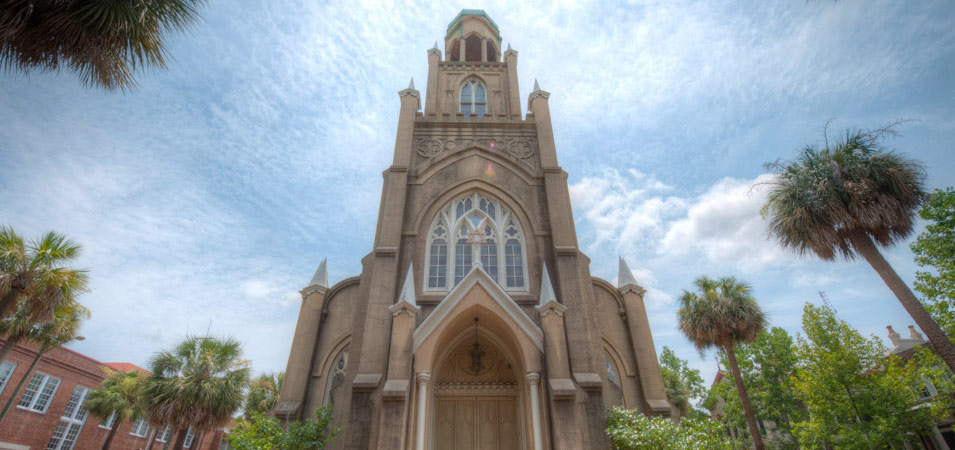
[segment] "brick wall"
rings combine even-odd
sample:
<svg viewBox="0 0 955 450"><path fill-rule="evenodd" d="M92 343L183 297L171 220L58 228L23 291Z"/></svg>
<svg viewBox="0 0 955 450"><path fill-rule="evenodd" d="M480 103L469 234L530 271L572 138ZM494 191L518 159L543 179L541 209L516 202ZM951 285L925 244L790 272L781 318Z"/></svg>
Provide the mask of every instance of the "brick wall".
<svg viewBox="0 0 955 450"><path fill-rule="evenodd" d="M76 387L82 386L91 390L97 388L104 377L106 366L95 360L79 353L63 348L56 348L43 355L33 372L38 372L59 378L60 382L45 412L41 413L16 406L29 382L29 378L18 393L12 406L0 425L0 449L46 449ZM4 361L16 363L15 370L0 394L0 409L5 405L36 356L37 346L16 346ZM110 430L99 426L101 419L91 415L85 420L77 440L74 450L97 450L101 448ZM111 446L112 450L129 450L144 449L149 438L155 434L151 427L143 438L130 434L133 424L127 421L119 426ZM217 450L223 430L203 433L200 441L191 446L193 450ZM153 445L153 450L162 450L164 444L157 442Z"/></svg>

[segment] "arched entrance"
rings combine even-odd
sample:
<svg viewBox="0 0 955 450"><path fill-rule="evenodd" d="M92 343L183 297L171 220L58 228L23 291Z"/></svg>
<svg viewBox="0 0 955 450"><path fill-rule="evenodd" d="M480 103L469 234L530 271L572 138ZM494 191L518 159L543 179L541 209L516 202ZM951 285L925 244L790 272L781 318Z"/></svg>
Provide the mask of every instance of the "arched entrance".
<svg viewBox="0 0 955 450"><path fill-rule="evenodd" d="M520 405L521 379L514 359L504 351L501 343L491 335L481 332L479 326L477 332L463 332L442 356L435 375L433 397L432 434L433 450L518 450L522 449L523 423Z"/></svg>

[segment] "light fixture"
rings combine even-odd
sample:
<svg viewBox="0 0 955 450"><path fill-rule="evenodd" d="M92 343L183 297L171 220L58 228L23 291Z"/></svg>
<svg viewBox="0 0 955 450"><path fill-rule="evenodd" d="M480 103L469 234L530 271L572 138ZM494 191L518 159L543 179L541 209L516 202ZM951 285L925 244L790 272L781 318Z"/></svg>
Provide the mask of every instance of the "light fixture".
<svg viewBox="0 0 955 450"><path fill-rule="evenodd" d="M481 347L478 341L478 327L479 317L474 317L475 331L474 343L469 353L471 357L470 368L473 374L478 374L482 372L484 368L484 363L483 359L485 352Z"/></svg>

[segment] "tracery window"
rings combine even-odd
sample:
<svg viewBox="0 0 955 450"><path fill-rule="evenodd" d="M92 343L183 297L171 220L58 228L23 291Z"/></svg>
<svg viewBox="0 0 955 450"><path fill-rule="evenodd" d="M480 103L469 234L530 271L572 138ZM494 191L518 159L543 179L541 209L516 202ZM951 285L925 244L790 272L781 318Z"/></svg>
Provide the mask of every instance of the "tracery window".
<svg viewBox="0 0 955 450"><path fill-rule="evenodd" d="M469 118L471 111L475 112L479 120L484 118L487 105L486 96L486 89L482 83L475 79L468 79L462 86L460 94L460 110L463 114L465 119Z"/></svg>
<svg viewBox="0 0 955 450"><path fill-rule="evenodd" d="M479 261L483 269L499 284L507 290L526 290L525 239L519 222L512 212L493 197L474 191L455 199L443 207L434 219L428 235L427 268L425 283L426 291L444 291L458 284L471 269L474 263Z"/></svg>
<svg viewBox="0 0 955 450"><path fill-rule="evenodd" d="M348 350L346 349L340 352L336 358L328 373L328 377L326 383L326 389L324 399L324 404L332 403L332 394L337 387L342 384L345 378L345 371L347 366L348 354Z"/></svg>

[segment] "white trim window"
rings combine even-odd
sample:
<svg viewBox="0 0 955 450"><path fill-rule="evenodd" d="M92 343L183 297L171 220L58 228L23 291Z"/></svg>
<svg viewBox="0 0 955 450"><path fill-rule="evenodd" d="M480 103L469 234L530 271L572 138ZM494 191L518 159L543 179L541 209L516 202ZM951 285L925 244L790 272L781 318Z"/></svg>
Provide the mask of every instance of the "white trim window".
<svg viewBox="0 0 955 450"><path fill-rule="evenodd" d="M149 425L145 418L141 418L133 423L130 433L131 435L139 437L145 437L147 434L149 429Z"/></svg>
<svg viewBox="0 0 955 450"><path fill-rule="evenodd" d="M102 428L111 429L115 421L116 415L115 411L109 415L109 417L102 419L98 426L98 427Z"/></svg>
<svg viewBox="0 0 955 450"><path fill-rule="evenodd" d="M88 416L88 411L84 404L85 398L90 389L80 386L76 386L72 395L68 402L60 421L55 429L46 449L49 450L73 450L79 435Z"/></svg>
<svg viewBox="0 0 955 450"><path fill-rule="evenodd" d="M2 393L15 370L16 366L16 363L5 361L0 364L0 391Z"/></svg>
<svg viewBox="0 0 955 450"><path fill-rule="evenodd" d="M40 372L35 372L27 386L19 403L18 407L42 413L45 413L61 381L60 379Z"/></svg>
<svg viewBox="0 0 955 450"><path fill-rule="evenodd" d="M191 425L188 429L186 436L184 441L183 448L189 448L192 444L195 437L194 431L192 426Z"/></svg>
<svg viewBox="0 0 955 450"><path fill-rule="evenodd" d="M525 240L521 225L513 213L498 200L486 194L473 191L450 202L442 208L432 222L428 236L424 285L426 291L445 291L458 284L471 269L475 257L479 257L481 266L496 282L509 291L527 291L527 270L525 262L526 248Z"/></svg>
<svg viewBox="0 0 955 450"><path fill-rule="evenodd" d="M487 108L487 98L486 89L483 83L476 79L468 79L462 85L460 92L460 111L467 120L472 112L476 113L477 119L481 120L484 118Z"/></svg>
<svg viewBox="0 0 955 450"><path fill-rule="evenodd" d="M163 430L157 437L157 441L165 443L166 442L171 438L173 431L171 425L167 425Z"/></svg>

